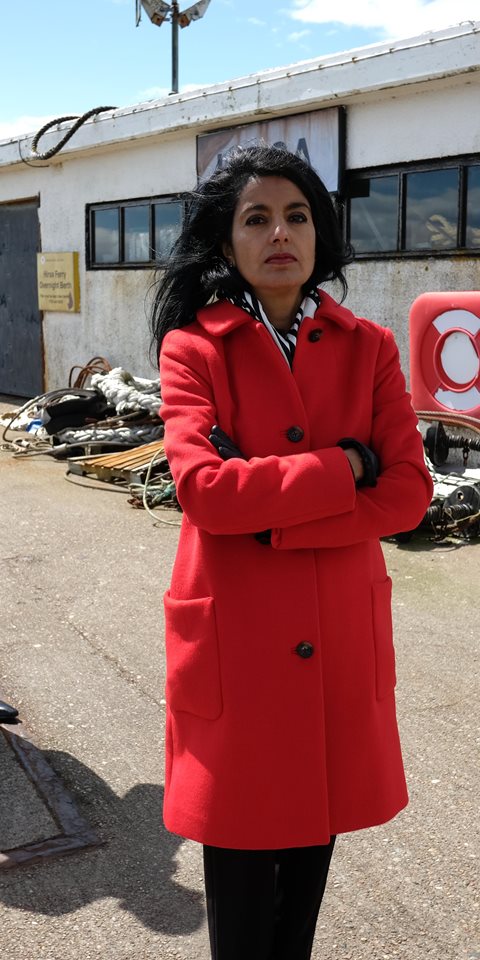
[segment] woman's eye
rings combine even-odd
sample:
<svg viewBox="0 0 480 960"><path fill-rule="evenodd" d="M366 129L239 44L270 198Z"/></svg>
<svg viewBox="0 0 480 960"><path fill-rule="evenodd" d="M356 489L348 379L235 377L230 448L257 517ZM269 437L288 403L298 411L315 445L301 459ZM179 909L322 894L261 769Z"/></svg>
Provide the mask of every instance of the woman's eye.
<svg viewBox="0 0 480 960"><path fill-rule="evenodd" d="M290 222L299 223L305 223L307 222L307 218L305 214L301 213L296 213L291 215L289 219L292 221Z"/></svg>
<svg viewBox="0 0 480 960"><path fill-rule="evenodd" d="M246 225L253 225L261 223L263 223L265 218L260 215L253 215L246 220Z"/></svg>

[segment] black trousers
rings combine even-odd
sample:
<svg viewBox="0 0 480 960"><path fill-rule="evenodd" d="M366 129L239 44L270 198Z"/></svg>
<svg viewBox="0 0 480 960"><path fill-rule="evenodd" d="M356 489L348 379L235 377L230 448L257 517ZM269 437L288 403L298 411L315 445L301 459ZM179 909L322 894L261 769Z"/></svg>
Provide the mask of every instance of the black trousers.
<svg viewBox="0 0 480 960"><path fill-rule="evenodd" d="M204 846L204 867L209 931L212 960L310 960L318 914L325 888L335 837L331 837L329 845L275 850L235 850Z"/></svg>

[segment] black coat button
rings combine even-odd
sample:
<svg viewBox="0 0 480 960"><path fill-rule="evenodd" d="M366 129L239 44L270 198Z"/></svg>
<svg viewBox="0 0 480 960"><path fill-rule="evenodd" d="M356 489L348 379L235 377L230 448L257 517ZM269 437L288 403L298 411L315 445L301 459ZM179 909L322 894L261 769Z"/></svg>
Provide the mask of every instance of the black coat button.
<svg viewBox="0 0 480 960"><path fill-rule="evenodd" d="M311 330L308 336L308 340L311 342L317 342L320 340L323 331L319 328Z"/></svg>
<svg viewBox="0 0 480 960"><path fill-rule="evenodd" d="M295 652L302 658L307 659L311 657L314 652L314 648L312 644L306 641L299 643L295 649Z"/></svg>
<svg viewBox="0 0 480 960"><path fill-rule="evenodd" d="M301 441L304 436L304 432L302 428L298 426L291 426L287 431L287 436L290 441L295 443Z"/></svg>

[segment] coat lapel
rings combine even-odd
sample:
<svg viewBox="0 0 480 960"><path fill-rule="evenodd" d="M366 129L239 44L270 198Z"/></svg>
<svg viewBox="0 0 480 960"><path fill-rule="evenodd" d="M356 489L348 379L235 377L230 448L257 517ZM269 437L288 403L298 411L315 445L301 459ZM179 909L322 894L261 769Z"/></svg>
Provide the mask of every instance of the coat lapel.
<svg viewBox="0 0 480 960"><path fill-rule="evenodd" d="M253 324L257 323L249 313L222 299L199 310L197 314L197 321L210 335L222 337L245 324ZM353 330L357 324L357 319L351 311L340 305L329 295L322 291L321 296L321 303L313 318L315 321L328 320L346 330Z"/></svg>

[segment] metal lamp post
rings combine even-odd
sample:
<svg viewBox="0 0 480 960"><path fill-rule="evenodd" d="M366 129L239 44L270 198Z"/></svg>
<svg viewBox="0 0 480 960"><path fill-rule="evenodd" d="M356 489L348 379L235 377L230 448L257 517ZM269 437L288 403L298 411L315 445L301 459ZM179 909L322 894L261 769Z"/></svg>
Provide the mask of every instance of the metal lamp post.
<svg viewBox="0 0 480 960"><path fill-rule="evenodd" d="M136 27L141 21L141 8L144 8L152 23L160 27L165 20L172 22L172 94L178 94L178 64L179 58L178 27L186 27L194 20L202 19L211 0L201 0L180 12L178 0L172 0L171 4L163 0L136 0Z"/></svg>
<svg viewBox="0 0 480 960"><path fill-rule="evenodd" d="M172 38L172 94L177 94L179 90L179 81L178 77L179 73L179 61L178 32L179 21L178 23L179 9L177 0L173 0L171 8Z"/></svg>

